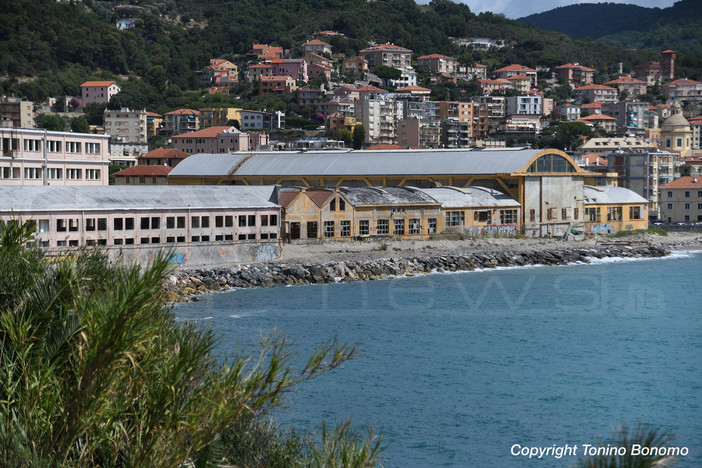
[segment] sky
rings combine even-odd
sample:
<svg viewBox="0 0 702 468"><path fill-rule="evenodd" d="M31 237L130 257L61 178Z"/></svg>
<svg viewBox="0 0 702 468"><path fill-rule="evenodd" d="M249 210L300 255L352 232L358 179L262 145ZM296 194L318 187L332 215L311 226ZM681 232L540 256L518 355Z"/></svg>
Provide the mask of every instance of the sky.
<svg viewBox="0 0 702 468"><path fill-rule="evenodd" d="M594 0L453 0L453 1L467 4L473 13L479 13L487 11L504 14L507 18L516 19L536 13L547 11L558 7L584 3L605 3ZM623 3L652 8L665 8L673 5L676 0L605 0L611 3ZM429 0L418 2L419 3L428 3Z"/></svg>

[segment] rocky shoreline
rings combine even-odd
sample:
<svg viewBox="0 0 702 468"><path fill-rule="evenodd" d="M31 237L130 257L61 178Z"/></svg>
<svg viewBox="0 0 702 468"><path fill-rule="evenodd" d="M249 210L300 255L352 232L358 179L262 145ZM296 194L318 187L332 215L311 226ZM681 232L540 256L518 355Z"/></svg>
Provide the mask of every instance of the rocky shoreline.
<svg viewBox="0 0 702 468"><path fill-rule="evenodd" d="M365 260L334 261L319 263L262 263L228 267L181 270L166 278L164 287L168 300L174 302L199 301L198 295L236 288L265 287L374 280L436 272L468 271L477 269L539 265L564 265L577 262L589 263L591 258L644 258L668 256L671 252L667 247L657 244L612 243L583 247L557 247L540 250L494 250L481 252L431 255L424 253L402 258L385 258Z"/></svg>

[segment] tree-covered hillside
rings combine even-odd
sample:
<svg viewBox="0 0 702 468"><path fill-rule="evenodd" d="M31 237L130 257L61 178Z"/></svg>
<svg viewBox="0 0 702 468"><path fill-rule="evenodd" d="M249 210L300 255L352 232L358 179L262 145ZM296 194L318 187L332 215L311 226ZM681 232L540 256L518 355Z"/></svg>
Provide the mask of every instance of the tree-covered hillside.
<svg viewBox="0 0 702 468"><path fill-rule="evenodd" d="M545 12L518 19L517 21L526 25L535 25L544 29L562 32L575 39L589 37L618 47L644 49L656 51L671 49L685 53L702 53L702 9L699 0L682 0L667 8L646 8L633 5L610 3L582 4L561 7Z"/></svg>
<svg viewBox="0 0 702 468"><path fill-rule="evenodd" d="M574 40L561 33L546 31L489 13L474 15L466 5L446 0L434 0L427 5L418 5L412 0L310 0L303 2L292 0L135 0L140 14L134 16L136 27L122 31L115 26L122 13L114 7L123 2L89 0L60 3L50 0L6 0L0 15L0 74L6 78L0 82L0 91L38 101L50 96L78 95L81 82L90 79L128 79L143 97L138 102L148 102L150 106L164 105L171 98L180 97L188 90L197 91L201 86L198 73L211 58L222 57L243 63L253 43L265 43L285 47L294 56L301 56L300 45L321 30L332 29L345 35L329 39L335 54L353 55L371 43L391 42L412 49L416 55L432 53L451 54L466 62L481 62L491 70L512 63L536 67L578 61L605 74L614 71L618 60L624 61L625 70L632 70L635 64L657 58L657 54L623 49L595 43L588 39ZM506 47L487 51L461 50L451 38L486 37L505 41ZM685 57L680 57L681 75L699 79L699 74L685 73Z"/></svg>

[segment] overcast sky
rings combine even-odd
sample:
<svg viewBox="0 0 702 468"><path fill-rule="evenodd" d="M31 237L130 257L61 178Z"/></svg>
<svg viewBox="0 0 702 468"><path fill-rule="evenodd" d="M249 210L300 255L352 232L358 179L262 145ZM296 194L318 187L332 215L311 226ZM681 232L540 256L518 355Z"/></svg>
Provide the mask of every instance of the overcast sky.
<svg viewBox="0 0 702 468"><path fill-rule="evenodd" d="M490 11L494 13L503 13L507 18L516 19L532 14L547 11L558 7L581 3L605 3L594 0L538 0L534 1L526 0L453 0L453 1L467 4L473 13L480 13L486 11ZM676 0L606 0L611 3L621 3L632 4L652 8L656 7L661 8L665 8L673 5ZM428 3L429 0L422 0L417 3Z"/></svg>

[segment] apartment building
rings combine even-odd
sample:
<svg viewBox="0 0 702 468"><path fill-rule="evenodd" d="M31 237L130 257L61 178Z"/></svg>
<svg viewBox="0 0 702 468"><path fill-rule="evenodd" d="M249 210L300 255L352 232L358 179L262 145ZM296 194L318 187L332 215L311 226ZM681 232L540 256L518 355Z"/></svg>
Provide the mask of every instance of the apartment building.
<svg viewBox="0 0 702 468"><path fill-rule="evenodd" d="M518 64L514 64L495 70L495 76L498 78L507 79L514 76L520 75L524 75L529 77L531 81L531 86L535 88L537 85L537 71L528 67Z"/></svg>
<svg viewBox="0 0 702 468"><path fill-rule="evenodd" d="M269 140L268 135L264 133L256 134L243 133L234 127L223 126L225 127L212 127L175 136L172 138L174 148L189 154L204 153L224 153L253 150L263 145L267 145Z"/></svg>
<svg viewBox="0 0 702 468"><path fill-rule="evenodd" d="M398 144L404 147L411 148L440 148L441 127L440 122L436 120L430 120L415 118L405 118L398 121Z"/></svg>
<svg viewBox="0 0 702 468"><path fill-rule="evenodd" d="M618 93L617 89L608 86L593 84L582 86L574 89L574 96L576 100L580 100L582 102L592 102L613 103L618 101Z"/></svg>
<svg viewBox="0 0 702 468"><path fill-rule="evenodd" d="M115 142L136 143L147 143L148 136L147 131L147 114L145 110L132 110L128 108L122 108L118 110L112 110L106 109L104 113L104 119L105 131Z"/></svg>
<svg viewBox="0 0 702 468"><path fill-rule="evenodd" d="M0 128L0 185L108 185L108 145L109 137L104 135L46 131L42 129Z"/></svg>
<svg viewBox="0 0 702 468"><path fill-rule="evenodd" d="M679 79L663 85L662 92L668 103L676 102L702 102L702 83L685 78L683 79Z"/></svg>
<svg viewBox="0 0 702 468"><path fill-rule="evenodd" d="M3 96L0 100L0 126L9 126L21 128L35 128L33 110L33 102L29 101L24 101L20 98L16 98Z"/></svg>
<svg viewBox="0 0 702 468"><path fill-rule="evenodd" d="M451 74L455 73L457 68L457 60L456 58L439 54L429 54L417 58L417 68L419 69L426 70L433 74L438 74L442 73Z"/></svg>
<svg viewBox="0 0 702 468"><path fill-rule="evenodd" d="M114 81L86 81L81 86L81 90L82 104L84 105L90 103L108 103L112 97L121 91L121 87Z"/></svg>
<svg viewBox="0 0 702 468"><path fill-rule="evenodd" d="M209 108L201 109L199 117L200 123L200 127L203 128L219 126L232 126L235 121L241 121L241 108L233 108L221 107L219 108Z"/></svg>
<svg viewBox="0 0 702 468"><path fill-rule="evenodd" d="M626 76L619 77L620 78L606 82L605 85L617 88L620 94L626 94L626 96L633 98L647 93L647 82Z"/></svg>
<svg viewBox="0 0 702 468"><path fill-rule="evenodd" d="M315 39L302 44L303 55L310 54L332 54L332 47L329 43L316 39Z"/></svg>
<svg viewBox="0 0 702 468"><path fill-rule="evenodd" d="M661 188L661 200L660 219L669 223L683 222L687 223L692 222L702 222L702 177L694 176L685 176L671 182Z"/></svg>
<svg viewBox="0 0 702 468"><path fill-rule="evenodd" d="M576 63L569 63L556 67L555 70L557 77L561 80L575 87L584 86L593 83L595 70L575 62Z"/></svg>
<svg viewBox="0 0 702 468"><path fill-rule="evenodd" d="M365 99L361 99L355 102L354 112L357 122L362 123L365 130L366 136L365 143L370 144L398 144L397 122L403 118L405 101L386 96L379 94L374 97L369 97Z"/></svg>
<svg viewBox="0 0 702 468"><path fill-rule="evenodd" d="M200 112L192 109L178 109L164 114L161 128L159 132L162 135L171 136L198 130L200 126L199 118Z"/></svg>

